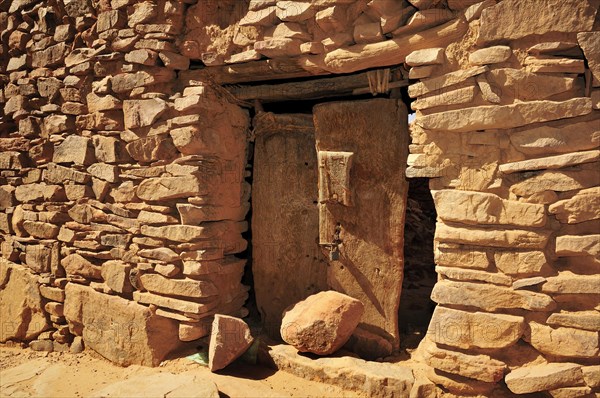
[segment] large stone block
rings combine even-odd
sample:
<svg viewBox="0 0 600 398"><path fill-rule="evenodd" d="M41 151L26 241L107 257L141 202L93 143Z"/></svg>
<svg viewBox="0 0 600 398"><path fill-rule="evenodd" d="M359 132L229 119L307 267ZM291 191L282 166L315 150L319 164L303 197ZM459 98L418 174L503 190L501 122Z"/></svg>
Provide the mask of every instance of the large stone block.
<svg viewBox="0 0 600 398"><path fill-rule="evenodd" d="M73 163L87 165L92 164L95 159L93 147L89 138L74 135L70 135L59 145L55 149L53 157L53 162L58 163Z"/></svg>
<svg viewBox="0 0 600 398"><path fill-rule="evenodd" d="M151 310L134 302L115 296L110 296L97 292L89 287L71 283L67 285L64 311L71 330L77 334L81 334L86 345L106 358L122 366L128 366L134 364L148 366L157 366L170 353L179 346L178 331L178 326L176 321L153 314Z"/></svg>
<svg viewBox="0 0 600 398"><path fill-rule="evenodd" d="M207 193L209 187L203 186L197 176L187 175L189 176L167 177L153 178L147 179L141 182L137 190L137 195L141 200L155 201L189 197L190 196L196 196Z"/></svg>
<svg viewBox="0 0 600 398"><path fill-rule="evenodd" d="M583 50L589 66L594 78L593 86L596 87L600 86L600 32L595 31L593 32L581 32L577 34L578 43Z"/></svg>
<svg viewBox="0 0 600 398"><path fill-rule="evenodd" d="M309 352L321 355L328 355L340 349L348 340L360 321L364 311L364 305L358 300L335 291L324 291L313 295L285 310L281 327L281 335L284 340L302 352Z"/></svg>
<svg viewBox="0 0 600 398"><path fill-rule="evenodd" d="M524 126L529 124L549 121L591 114L592 108L591 98L574 98L563 102L545 101L532 101L500 106L495 105L474 107L431 114L417 119L417 124L428 130L437 130L459 132L492 129L506 129Z"/></svg>
<svg viewBox="0 0 600 398"><path fill-rule="evenodd" d="M561 327L555 328L535 322L529 322L530 332L529 341L533 347L544 354L558 357L577 358L597 358L600 352L598 332L565 327Z"/></svg>
<svg viewBox="0 0 600 398"><path fill-rule="evenodd" d="M552 32L579 32L592 30L597 12L597 7L592 0L508 0L486 9L481 14L481 27L477 41L479 45L493 42L517 39L531 35L541 35Z"/></svg>
<svg viewBox="0 0 600 398"><path fill-rule="evenodd" d="M440 348L428 339L425 339L419 347L419 350L424 349L423 355L427 364L442 371L486 382L498 382L504 377L504 373L507 365L500 361L483 354L472 355Z"/></svg>
<svg viewBox="0 0 600 398"><path fill-rule="evenodd" d="M511 346L516 343L523 334L525 329L524 319L517 316L479 312L472 313L438 306L434 312L427 333L429 339L436 343L464 349L482 348L491 349L499 349Z"/></svg>
<svg viewBox="0 0 600 398"><path fill-rule="evenodd" d="M471 306L482 309L486 311L495 311L499 309L522 309L534 311L551 311L557 306L552 298L545 294L534 292L517 290L513 290L509 288L486 284L463 282L457 282L445 280L439 282L435 285L431 295L431 299L439 304L448 305L456 305Z"/></svg>
<svg viewBox="0 0 600 398"><path fill-rule="evenodd" d="M501 229L495 230L489 229L463 228L451 226L441 223L437 223L435 234L436 241L472 245L512 248L541 249L545 247L549 238L549 232L545 231L534 231L511 229Z"/></svg>
<svg viewBox="0 0 600 398"><path fill-rule="evenodd" d="M35 276L22 266L11 263L4 259L0 259L0 343L8 340L27 341L35 339L38 335L51 327L43 308L43 299L40 293L38 283Z"/></svg>
<svg viewBox="0 0 600 398"><path fill-rule="evenodd" d="M600 219L600 188L596 187L592 188L586 189L580 191L576 195L569 199L559 201L549 206L549 212L555 215L559 222L573 224L591 220Z"/></svg>
<svg viewBox="0 0 600 398"><path fill-rule="evenodd" d="M583 376L580 365L572 363L550 363L546 364L522 367L514 370L506 376L505 380L508 387L514 394L522 394L543 391L561 387L579 385L583 383Z"/></svg>
<svg viewBox="0 0 600 398"><path fill-rule="evenodd" d="M532 227L540 227L545 225L546 221L545 209L543 205L531 204L505 200L493 194L455 190L442 190L434 193L434 199L438 216L445 221L456 222L468 224L496 224Z"/></svg>

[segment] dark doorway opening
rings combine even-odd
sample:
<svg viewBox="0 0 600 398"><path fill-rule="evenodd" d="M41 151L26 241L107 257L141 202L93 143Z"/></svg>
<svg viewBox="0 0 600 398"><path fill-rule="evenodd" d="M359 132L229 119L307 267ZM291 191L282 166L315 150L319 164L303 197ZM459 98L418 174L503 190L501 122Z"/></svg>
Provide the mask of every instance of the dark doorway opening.
<svg viewBox="0 0 600 398"><path fill-rule="evenodd" d="M433 241L437 216L432 196L430 191L428 178L409 179L409 185L404 234L404 275L399 312L399 326L402 337L401 344L404 349L412 349L416 348L426 333L435 305L430 298L432 290L437 280L437 274L435 270Z"/></svg>

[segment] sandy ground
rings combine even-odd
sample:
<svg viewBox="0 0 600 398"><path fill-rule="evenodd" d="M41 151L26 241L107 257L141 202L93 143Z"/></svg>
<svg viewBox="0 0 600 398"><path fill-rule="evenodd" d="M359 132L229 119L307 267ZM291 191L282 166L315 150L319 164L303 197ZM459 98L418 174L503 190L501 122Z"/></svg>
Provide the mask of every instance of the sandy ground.
<svg viewBox="0 0 600 398"><path fill-rule="evenodd" d="M157 368L134 366L124 368L114 365L89 349L80 354L35 352L29 349L0 346L0 397L96 397L100 391L115 386L121 381L131 379L139 385L138 394L123 391L123 397L130 398L134 395L143 396L165 396L151 391L160 391L159 384L173 377L166 372L184 377L192 375L201 383L207 381L214 382L218 388L220 397L359 397L356 393L345 391L337 387L302 379L285 372L278 372L264 367L236 363L217 374L212 373L205 367L184 358L167 361Z"/></svg>

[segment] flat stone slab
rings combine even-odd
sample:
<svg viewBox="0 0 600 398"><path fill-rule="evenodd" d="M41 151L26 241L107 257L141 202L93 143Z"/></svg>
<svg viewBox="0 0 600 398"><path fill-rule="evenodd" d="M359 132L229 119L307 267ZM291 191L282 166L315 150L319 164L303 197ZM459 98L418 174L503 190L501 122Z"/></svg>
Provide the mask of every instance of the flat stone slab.
<svg viewBox="0 0 600 398"><path fill-rule="evenodd" d="M120 397L143 398L147 397L174 398L182 397L199 398L219 398L219 393L217 387L213 382L205 380L201 380L201 378L191 374L158 373L153 375L146 375L136 376L123 381L108 385L108 386L91 394L94 397Z"/></svg>
<svg viewBox="0 0 600 398"><path fill-rule="evenodd" d="M348 356L328 357L313 358L299 353L294 347L286 345L273 345L268 347L263 346L259 355L259 360L270 366L309 380L317 380L323 383L335 385L347 390L362 392L371 397L408 397L414 383L413 371L407 367L393 364L368 361Z"/></svg>

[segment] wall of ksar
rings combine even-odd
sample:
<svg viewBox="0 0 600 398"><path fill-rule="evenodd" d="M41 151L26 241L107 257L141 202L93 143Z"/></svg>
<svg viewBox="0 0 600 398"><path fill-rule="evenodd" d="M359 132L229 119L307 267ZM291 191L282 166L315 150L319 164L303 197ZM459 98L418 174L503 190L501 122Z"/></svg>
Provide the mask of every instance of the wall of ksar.
<svg viewBox="0 0 600 398"><path fill-rule="evenodd" d="M0 125L0 224L3 262L0 269L2 324L1 341L23 340L61 350L80 337L91 347L116 363L156 364L181 341L194 340L208 333L207 321L214 312L243 315L247 289L240 282L245 262L234 257L248 245L242 238L250 193L245 178L248 114L188 68L191 59L213 67L257 61L293 59L296 66L315 74L340 73L404 63L411 82L408 92L417 115L413 128L407 177L429 177L438 216L435 239L436 272L441 276L431 296L438 305L418 355L430 366L429 379L455 393L487 394L502 382L515 394L548 390L555 398L600 393L599 337L600 325L600 38L597 0L409 0L221 1L107 1L65 0L53 2L18 0L0 3L2 106Z"/></svg>

